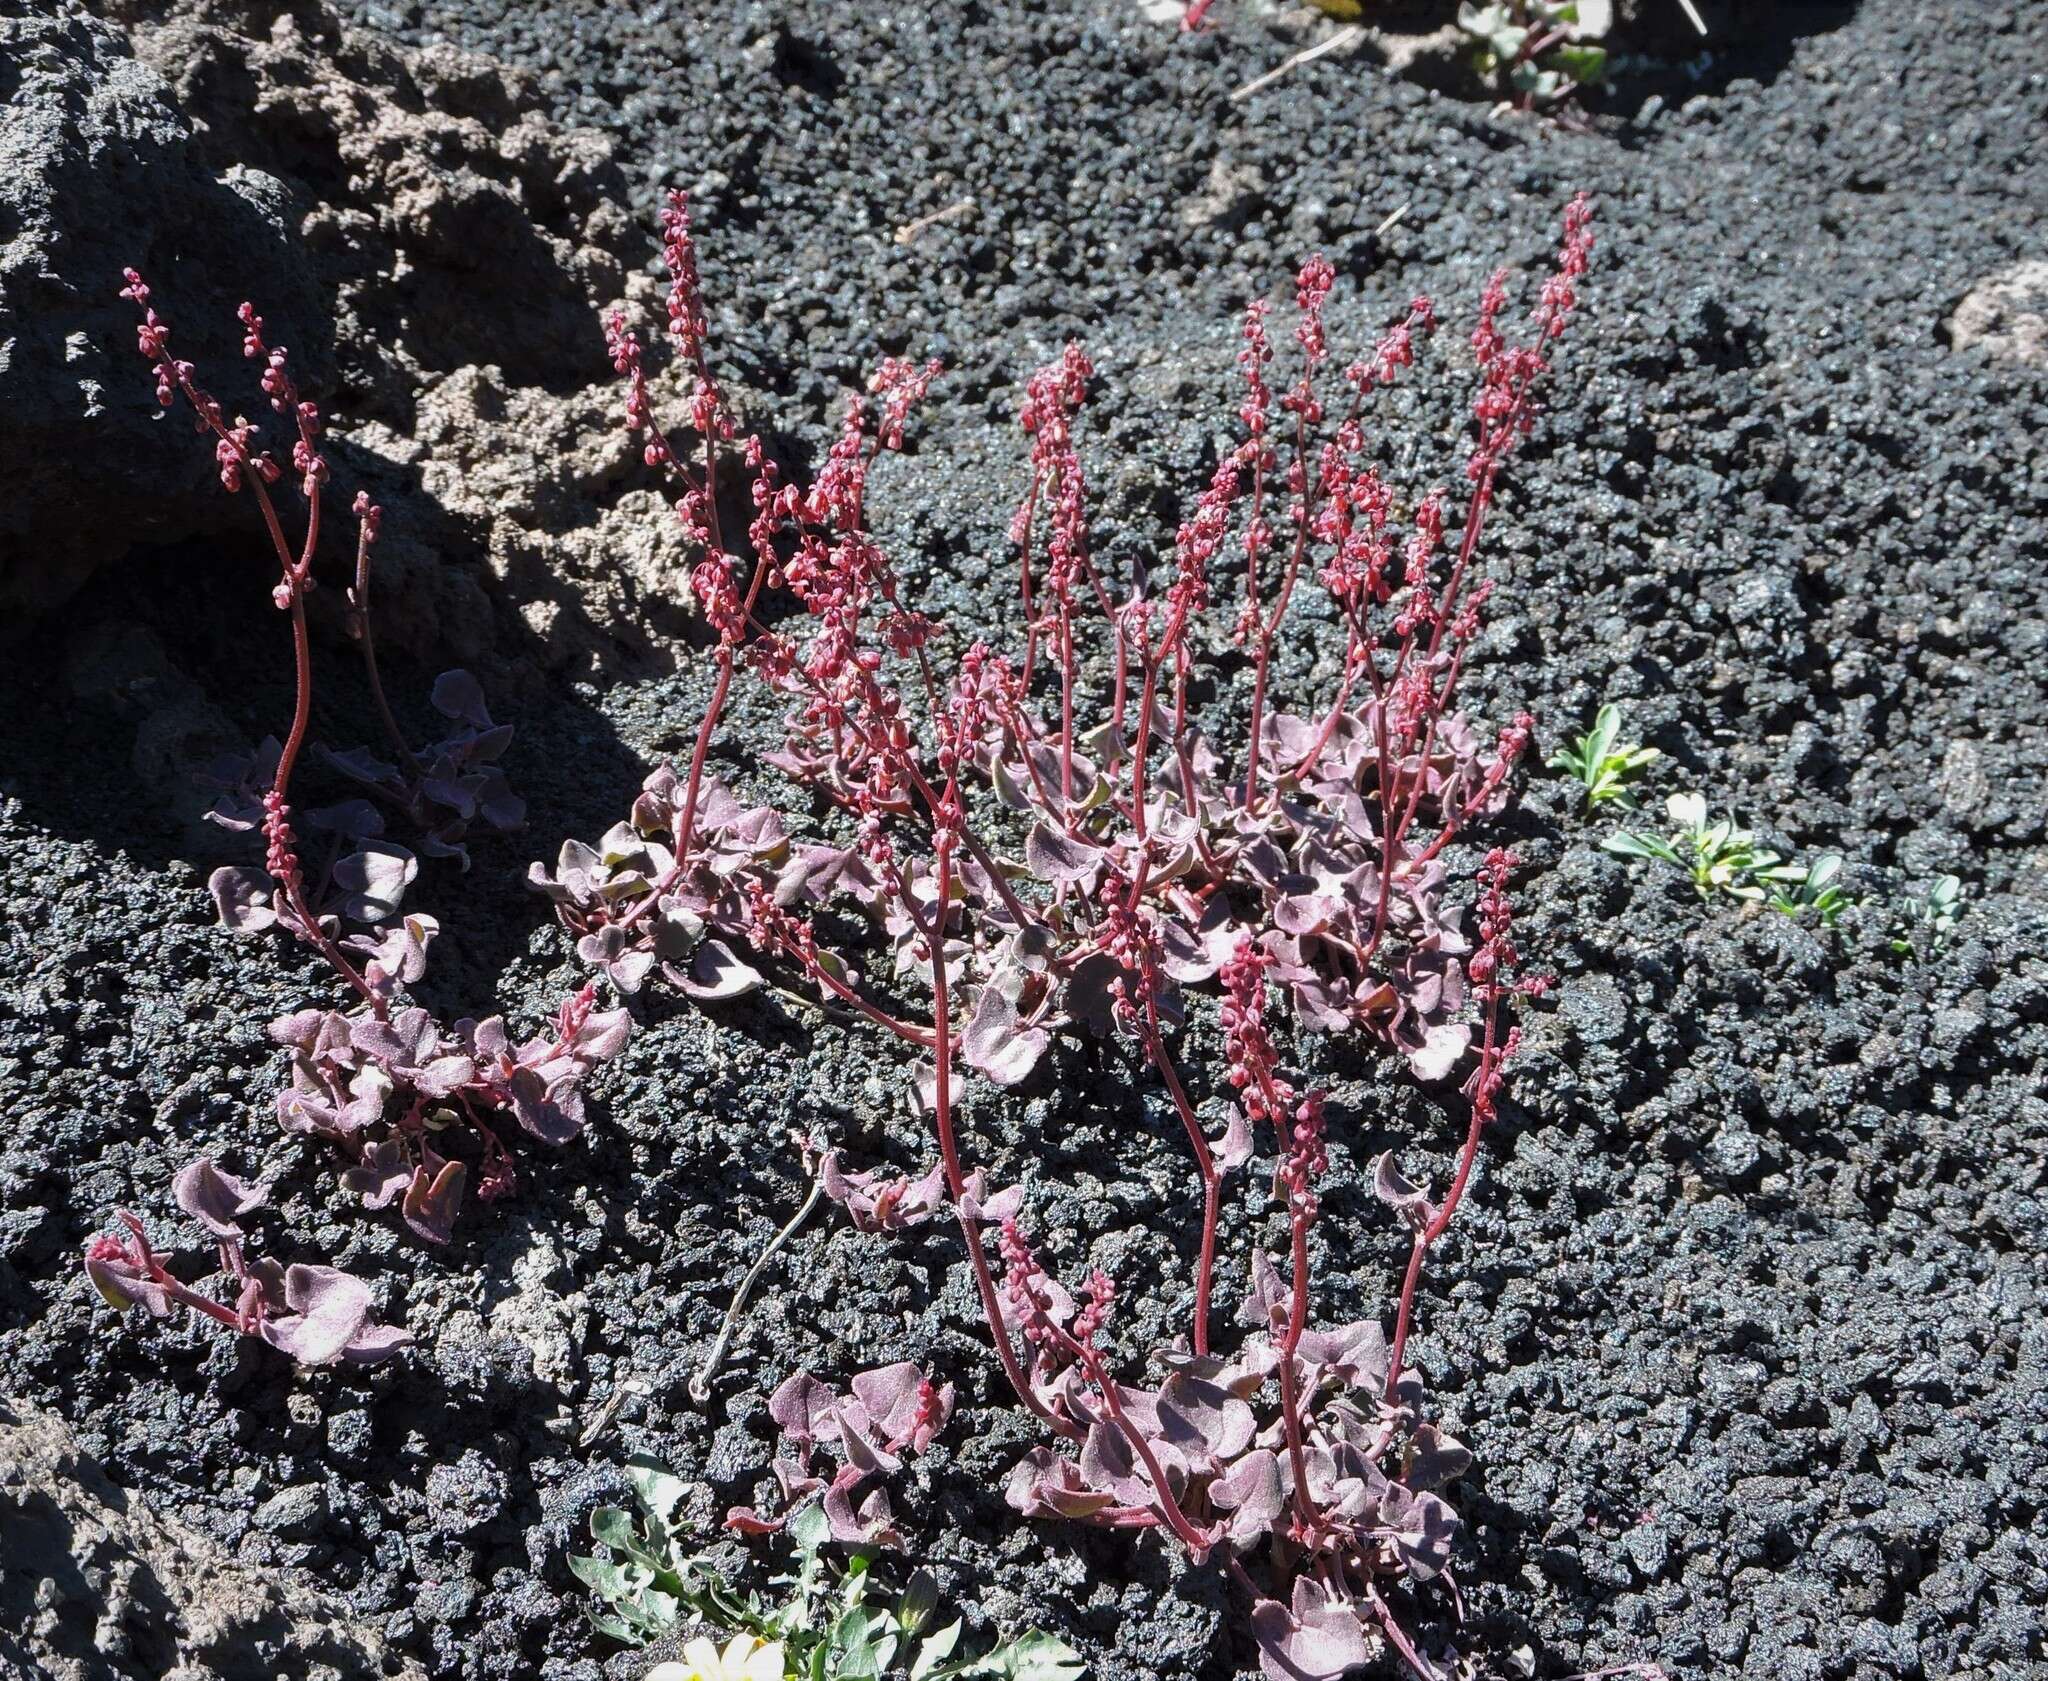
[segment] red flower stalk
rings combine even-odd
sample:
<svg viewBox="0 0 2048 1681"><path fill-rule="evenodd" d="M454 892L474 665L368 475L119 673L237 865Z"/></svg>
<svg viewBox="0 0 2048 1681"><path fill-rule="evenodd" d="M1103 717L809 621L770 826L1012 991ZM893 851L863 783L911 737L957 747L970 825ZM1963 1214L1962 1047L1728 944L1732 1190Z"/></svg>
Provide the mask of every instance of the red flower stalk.
<svg viewBox="0 0 2048 1681"><path fill-rule="evenodd" d="M303 599L313 587L311 568L320 532L321 494L329 469L315 447L321 422L317 407L300 396L287 371L286 349L266 345L262 321L248 302L239 307L245 357L266 359L261 384L275 412L292 416L296 433L292 456L307 509L305 536L296 552L288 540L269 489L281 472L268 453L255 448L256 429L242 418L229 425L218 402L196 383L194 366L170 354L168 326L150 304L151 290L137 270L129 267L120 295L142 310L137 349L153 364L159 406L168 409L180 391L194 413L197 430L214 434L222 486L232 495L246 485L254 494L281 571L272 599L292 620L296 680L294 717L263 803L268 867L291 911L287 924L295 935L318 951L381 1020L387 1013L386 1003L327 933L307 902L290 818L289 785L310 725L312 682L310 639ZM375 509L360 499L356 513L366 532L362 547L374 538Z"/></svg>
<svg viewBox="0 0 2048 1681"><path fill-rule="evenodd" d="M1479 1062L1463 1088L1469 1107L1467 1131L1451 1184L1441 1204L1432 1209L1424 1202L1417 1207L1415 1235L1399 1298L1387 1380L1390 1400L1400 1379L1405 1348L1412 1324L1414 1300L1426 1254L1448 1228L1462 1202L1486 1129L1494 1118L1505 1067L1520 1050L1520 1027L1503 1027L1501 1004L1516 992L1538 997L1548 986L1547 978L1514 979L1520 957L1512 937L1512 911L1505 887L1516 862L1512 854L1497 847L1489 851L1482 866L1478 902L1480 948L1468 965L1485 1027Z"/></svg>

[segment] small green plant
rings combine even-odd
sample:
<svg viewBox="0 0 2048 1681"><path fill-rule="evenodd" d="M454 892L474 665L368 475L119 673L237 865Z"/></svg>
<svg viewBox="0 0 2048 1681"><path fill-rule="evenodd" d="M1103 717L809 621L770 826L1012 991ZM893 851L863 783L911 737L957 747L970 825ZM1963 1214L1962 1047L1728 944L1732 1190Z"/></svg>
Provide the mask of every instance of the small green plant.
<svg viewBox="0 0 2048 1681"><path fill-rule="evenodd" d="M1805 910L1814 910L1823 925L1832 927L1849 902L1840 881L1844 861L1840 854L1829 853L1818 856L1810 866L1796 867L1796 873L1777 872L1777 885L1769 892L1768 903L1772 909L1795 917Z"/></svg>
<svg viewBox="0 0 2048 1681"><path fill-rule="evenodd" d="M598 1631L630 1645L644 1645L691 1617L734 1637L722 1656L709 1641L692 1641L685 1664L658 1666L655 1675L696 1676L701 1681L767 1681L770 1668L781 1681L877 1681L890 1674L926 1681L984 1678L988 1681L1080 1681L1081 1658L1054 1636L1035 1630L1007 1639L979 1657L955 1656L962 1628L958 1619L927 1634L937 1607L937 1589L927 1572L914 1572L902 1593L892 1596L873 1578L871 1552L855 1549L840 1568L825 1557L833 1532L821 1502L814 1501L791 1516L785 1530L797 1553L791 1573L773 1578L769 1595L738 1591L707 1558L685 1553L677 1519L684 1483L652 1459L636 1458L625 1467L638 1511L602 1506L591 1517L598 1555L570 1557L569 1567L594 1595L586 1613Z"/></svg>
<svg viewBox="0 0 2048 1681"><path fill-rule="evenodd" d="M1938 948L1957 924L1961 913L1963 898L1961 879L1951 873L1936 878L1923 895L1907 897L1899 902L1899 909L1904 925L1891 940L1891 950L1900 955L1911 955L1923 941L1930 948Z"/></svg>
<svg viewBox="0 0 2048 1681"><path fill-rule="evenodd" d="M1578 89L1605 80L1610 56L1597 39L1611 25L1611 7L1602 0L1495 0L1487 5L1464 0L1458 9L1457 27L1473 39L1473 67L1489 86L1514 96L1523 109L1554 105Z"/></svg>
<svg viewBox="0 0 2048 1681"><path fill-rule="evenodd" d="M1599 707L1591 730L1571 745L1562 746L1545 761L1549 767L1564 770L1584 786L1587 807L1610 803L1633 810L1638 802L1627 782L1662 756L1657 749L1637 744L1617 745L1621 722L1619 709L1610 702Z"/></svg>
<svg viewBox="0 0 2048 1681"><path fill-rule="evenodd" d="M1753 832L1738 827L1728 817L1709 823L1704 796L1694 792L1670 795L1665 809L1678 830L1668 839L1652 834L1622 831L1602 841L1603 849L1624 856L1659 859L1687 870L1702 898L1719 892L1744 901L1760 902L1780 887L1802 883L1808 873L1799 866L1787 864L1776 852L1757 846Z"/></svg>

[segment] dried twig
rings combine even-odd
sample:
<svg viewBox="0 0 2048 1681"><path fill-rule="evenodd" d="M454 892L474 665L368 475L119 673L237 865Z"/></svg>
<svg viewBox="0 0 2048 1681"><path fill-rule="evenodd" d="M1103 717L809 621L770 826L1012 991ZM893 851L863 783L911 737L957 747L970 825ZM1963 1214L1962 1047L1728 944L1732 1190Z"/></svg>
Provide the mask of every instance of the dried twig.
<svg viewBox="0 0 2048 1681"><path fill-rule="evenodd" d="M822 1192L822 1148L814 1151L807 1145L805 1154L810 1157L811 1183L806 1197L792 1217L765 1246L738 1285L715 1340L688 1386L689 1397L700 1406L709 1400L713 1380L725 1358L740 1317L759 1278L768 1263L809 1217Z"/></svg>
<svg viewBox="0 0 2048 1681"><path fill-rule="evenodd" d="M907 245L928 228L970 213L975 207L975 200L967 196L942 208L918 217L900 226L893 235L897 245Z"/></svg>
<svg viewBox="0 0 2048 1681"><path fill-rule="evenodd" d="M1364 37L1363 26L1352 25L1319 43L1294 55L1275 68L1239 88L1229 96L1230 102L1240 102L1283 78L1295 69L1349 45Z"/></svg>

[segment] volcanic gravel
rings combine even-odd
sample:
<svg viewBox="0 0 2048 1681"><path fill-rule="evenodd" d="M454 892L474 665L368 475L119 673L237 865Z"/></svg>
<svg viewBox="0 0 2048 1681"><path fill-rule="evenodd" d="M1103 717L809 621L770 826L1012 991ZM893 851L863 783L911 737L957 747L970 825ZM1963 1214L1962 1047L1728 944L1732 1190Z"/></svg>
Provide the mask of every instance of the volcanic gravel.
<svg viewBox="0 0 2048 1681"><path fill-rule="evenodd" d="M1024 482L1013 407L1025 374L1080 335L1103 374L1083 437L1106 564L1156 566L1232 422L1235 313L1319 248L1336 262L1335 338L1359 348L1419 289L1437 296L1449 327L1384 411L1388 460L1409 487L1453 481L1472 369L1462 343L1484 274L1503 261L1528 296L1572 189L1596 199L1600 243L1549 410L1506 484L1488 542L1497 593L1469 696L1483 720L1534 711L1546 753L1612 698L1663 759L1649 796L1694 787L1788 853L1841 852L1856 905L1833 929L1694 893L1676 871L1599 851L1613 825L1532 761L1499 831L1517 846L1523 950L1554 974L1474 1194L1430 1268L1414 1350L1444 1421L1467 1443L1464 1649L1487 1676L1555 1676L1617 1663L1785 1681L2044 1674L2048 975L2048 374L1949 340L1957 302L2038 245L2048 202L2048 8L2028 3L1785 8L1771 37L1628 75L1581 132L1426 90L1354 56L1330 55L1238 104L1227 95L1329 28L1222 1L1216 31L1188 37L1131 5L352 4L359 25L490 52L541 74L561 119L610 131L651 216L664 182L693 191L717 356L785 455L816 458L846 388L883 352L942 356L950 369L872 492L878 528L956 636L1016 619L1004 525ZM1242 1603L1226 1577L1148 1541L1015 1520L1002 1476L1032 1439L984 1348L958 1239L938 1225L886 1240L820 1217L772 1269L709 1408L685 1391L737 1275L802 1193L790 1128L820 1125L862 1159L927 1159L892 1048L773 1001L702 1010L650 996L630 1050L596 1079L590 1132L429 1254L339 1192L321 1150L276 1132L267 1019L327 993L313 964L214 928L202 881L236 839L182 822L150 729L166 694L209 706L252 741L287 715L286 655L251 555L129 569L9 657L0 723L0 1389L60 1411L116 1479L256 1562L311 1573L440 1677L637 1677L646 1662L590 1634L565 1563L633 1450L676 1466L702 1529L757 1492L773 1445L762 1399L784 1373L928 1359L962 1387L962 1414L894 1492L915 1553L979 1635L1038 1621L1078 1646L1101 1681L1231 1676L1255 1666ZM509 771L533 807L525 836L483 841L468 875L428 862L415 896L446 928L423 994L446 1013L540 1015L576 975L524 865L622 817L647 766L688 743L708 685L688 660L673 674L523 704ZM112 1319L79 1276L78 1247L121 1206L164 1217L169 1175L197 1149L273 1186L259 1238L370 1274L419 1349L367 1375L295 1374L268 1350L185 1325ZM1050 1258L1118 1273L1131 1361L1181 1315L1195 1181L1158 1093L1082 1046L1062 1045L1022 1094L972 1100L972 1147L998 1182L1023 1179ZM1384 1147L1443 1182L1455 1121L1385 1060L1316 1047L1338 1123L1320 1247L1326 1317L1385 1310L1404 1247L1359 1169ZM1968 899L1939 950L1892 951L1897 899L1951 870ZM325 648L321 733L340 744L375 736L354 664ZM747 689L720 768L767 793L774 717ZM1328 675L1341 645L1311 604L1282 676L1298 690ZM1238 1258L1272 1221L1240 1200L1223 1235ZM627 1381L637 1388L586 1447L584 1430Z"/></svg>

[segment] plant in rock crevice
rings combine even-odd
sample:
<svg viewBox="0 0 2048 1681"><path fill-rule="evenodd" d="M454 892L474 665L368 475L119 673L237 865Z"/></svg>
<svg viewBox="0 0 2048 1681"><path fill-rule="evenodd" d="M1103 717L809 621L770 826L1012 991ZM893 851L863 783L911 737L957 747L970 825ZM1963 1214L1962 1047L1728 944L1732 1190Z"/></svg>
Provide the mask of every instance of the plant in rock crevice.
<svg viewBox="0 0 2048 1681"><path fill-rule="evenodd" d="M1771 909L1796 918L1803 912L1812 911L1823 926L1833 927L1851 901L1841 883L1844 860L1839 853L1826 853L1817 856L1810 865L1795 866L1773 884L1766 901Z"/></svg>
<svg viewBox="0 0 2048 1681"><path fill-rule="evenodd" d="M1487 747L1454 704L1489 594L1476 555L1503 466L1524 435L1592 246L1585 200L1568 207L1560 259L1521 345L1504 334L1505 272L1487 283L1472 341L1481 376L1461 526L1441 490L1404 505L1371 462L1365 403L1410 364L1436 313L1420 299L1344 377L1342 406L1328 409L1330 264L1312 258L1296 281L1298 374L1276 390L1263 303L1244 318L1242 429L1179 532L1171 581L1157 594L1116 581L1094 560L1076 424L1095 371L1076 345L1030 380L1021 413L1031 468L1014 524L1022 647L971 644L947 660L947 628L912 604L865 520L866 482L938 370L885 359L809 486L784 483L757 438L743 437L711 371L687 206L673 194L663 220L670 334L690 381L688 445L655 424L638 335L615 313L606 337L647 464L673 474L713 646L713 686L685 769L657 768L626 821L532 873L588 961L629 991L657 976L698 999L737 997L779 967L906 1045L939 1151L930 1175L895 1178L832 1167L825 1187L871 1230L907 1226L951 1206L996 1354L1015 1393L1052 1437L1017 1469L1010 1498L1024 1512L1168 1533L1196 1559L1222 1558L1250 1591L1263 1662L1272 1676L1337 1675L1389 1647L1432 1676L1387 1595L1397 1582L1445 1577L1457 1520L1440 1492L1466 1458L1421 1417L1421 1381L1403 1362L1423 1260L1456 1213L1517 1042L1505 853L1487 855L1473 935L1449 888L1448 847L1502 802L1532 721L1519 715ZM1119 1379L1101 1343L1117 1290L1099 1271L1075 1295L1043 1270L1025 1233L1018 1187L991 1193L968 1165L957 1126L962 1081L1022 1082L1058 1031L1104 1037L1159 1083L1187 1135L1202 1206L1189 1329L1150 1388ZM1463 1086L1469 1127L1449 1192L1438 1204L1383 1162L1377 1187L1415 1232L1390 1344L1376 1322L1314 1330L1307 1256L1324 1156L1325 1098L1288 1085L1266 1026L1270 994L1307 1031L1364 1033L1435 1078L1477 1053ZM778 768L849 826L844 845L800 841L777 811L745 805L706 768L741 664L788 704ZM1222 1185L1271 1130L1290 1227L1286 1269L1257 1256L1237 1353L1212 1350L1212 1297ZM1234 752L1206 736L1189 705L1225 547L1242 557L1228 631L1249 668L1249 723ZM1201 1125L1175 1049L1185 987L1221 982L1238 1104L1220 1137ZM1273 654L1298 590L1322 588L1345 629L1344 659L1330 691L1296 714L1272 693ZM860 914L884 958L879 977L819 941L815 914L826 905ZM719 530L719 477L739 459L755 514L739 548ZM770 590L803 609L799 632L763 622ZM1103 651L1101 690L1083 679L1090 637ZM1269 1542L1273 1568L1261 1581L1246 1562Z"/></svg>
<svg viewBox="0 0 2048 1681"><path fill-rule="evenodd" d="M247 934L277 929L317 951L351 997L352 1008L310 1007L271 1023L271 1036L291 1052L292 1081L276 1103L285 1130L328 1138L344 1156L343 1183L373 1208L398 1202L407 1227L430 1241L445 1241L472 1171L482 1197L504 1195L515 1183L512 1157L491 1121L503 1114L545 1142L564 1142L582 1126L580 1086L591 1068L622 1048L630 1025L624 1011L600 1012L590 984L562 1004L551 1029L517 1040L498 1016L443 1025L404 997L423 972L434 919L402 915L401 898L418 870L413 853L382 838L382 813L363 798L299 814L292 803L292 782L312 725L313 663L306 609L322 527L322 495L329 478L319 409L296 389L285 348L269 344L253 306L241 306L244 357L263 362L262 392L291 429L291 474L305 509L303 540L291 544L271 489L286 473L249 420L229 416L170 347L169 327L150 304L150 287L130 268L122 294L142 311L137 347L153 366L159 404L168 411L182 395L200 434L211 435L223 490L252 493L280 569L272 600L290 619L296 703L288 735L246 760L216 766L210 778L220 793L211 816L228 828L260 831L265 847L263 872L223 868L209 884L223 923ZM376 671L369 598L369 559L382 515L360 491L355 498L356 566L349 607L381 716L406 767L403 773L363 754L330 756L372 794L422 825L428 852L455 857L472 818L511 828L524 814L493 763L510 734L490 721L480 690L466 672L446 672L435 686L435 706L462 727L444 742L414 752L392 719ZM244 1285L243 1317L260 1328L267 1296ZM318 861L310 869L298 829L322 835ZM154 1280L146 1245L122 1264ZM103 1288L113 1263L104 1239L94 1246ZM297 1309L290 1272L283 1282L285 1306Z"/></svg>
<svg viewBox="0 0 2048 1681"><path fill-rule="evenodd" d="M1720 893L1747 903L1761 903L1778 912L1795 917L1810 910L1824 926L1832 927L1850 902L1841 881L1844 859L1837 853L1818 854L1809 865L1792 862L1756 842L1754 834L1728 818L1709 820L1705 798L1697 793L1677 793L1667 799L1667 813L1677 828L1668 838L1647 832L1621 831L1602 840L1602 849L1621 856L1651 858L1686 869L1702 899Z"/></svg>
<svg viewBox="0 0 2048 1681"><path fill-rule="evenodd" d="M1457 28L1471 39L1473 68L1482 81L1498 92L1511 96L1523 110L1554 106L1582 88L1606 81L1610 54L1600 41L1611 23L1612 9L1606 0L1461 0L1456 17Z"/></svg>

